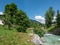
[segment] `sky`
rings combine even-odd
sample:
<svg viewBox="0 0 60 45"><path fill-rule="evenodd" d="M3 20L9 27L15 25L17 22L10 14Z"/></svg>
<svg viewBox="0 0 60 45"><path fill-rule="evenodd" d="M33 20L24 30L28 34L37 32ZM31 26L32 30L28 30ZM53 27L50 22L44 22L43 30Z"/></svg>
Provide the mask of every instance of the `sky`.
<svg viewBox="0 0 60 45"><path fill-rule="evenodd" d="M27 16L31 19L39 21L44 23L45 19L44 16L45 18L45 12L50 8L48 7L53 7L53 8L56 12L59 8L60 10L60 0L0 0L0 11L1 15L3 11L4 12L5 8L4 10L6 4L8 4L12 3L12 2L16 4L18 8L19 9L24 10L22 11L26 12Z"/></svg>

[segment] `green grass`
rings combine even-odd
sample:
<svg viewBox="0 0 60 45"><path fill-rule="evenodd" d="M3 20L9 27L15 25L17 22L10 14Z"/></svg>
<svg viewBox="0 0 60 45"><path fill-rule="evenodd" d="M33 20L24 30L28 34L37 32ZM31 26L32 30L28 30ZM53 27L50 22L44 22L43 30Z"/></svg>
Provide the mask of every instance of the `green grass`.
<svg viewBox="0 0 60 45"><path fill-rule="evenodd" d="M15 30L9 30L2 26L0 26L0 45L34 45L31 41L27 41L31 39L30 38L27 33L24 33L18 32Z"/></svg>
<svg viewBox="0 0 60 45"><path fill-rule="evenodd" d="M46 32L49 32L54 31L54 30L56 27L57 26L52 26L46 30L48 31Z"/></svg>

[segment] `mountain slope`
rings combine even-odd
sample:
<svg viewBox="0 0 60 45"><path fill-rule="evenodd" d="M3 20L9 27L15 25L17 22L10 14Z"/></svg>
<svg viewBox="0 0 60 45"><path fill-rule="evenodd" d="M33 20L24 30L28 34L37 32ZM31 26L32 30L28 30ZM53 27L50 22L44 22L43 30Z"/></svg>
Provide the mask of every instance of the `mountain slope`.
<svg viewBox="0 0 60 45"><path fill-rule="evenodd" d="M30 19L30 26L32 27L34 27L41 26L39 27L44 26L43 24L37 21L33 20Z"/></svg>

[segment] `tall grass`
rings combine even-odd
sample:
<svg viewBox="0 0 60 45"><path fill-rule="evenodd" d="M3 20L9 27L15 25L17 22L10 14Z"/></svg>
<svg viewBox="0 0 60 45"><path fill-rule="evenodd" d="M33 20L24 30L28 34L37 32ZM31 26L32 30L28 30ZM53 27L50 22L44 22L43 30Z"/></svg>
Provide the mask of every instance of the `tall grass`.
<svg viewBox="0 0 60 45"><path fill-rule="evenodd" d="M0 45L34 45L31 41L27 41L31 39L30 38L27 33L24 33L18 32L14 29L15 30L9 30L2 26L0 26Z"/></svg>

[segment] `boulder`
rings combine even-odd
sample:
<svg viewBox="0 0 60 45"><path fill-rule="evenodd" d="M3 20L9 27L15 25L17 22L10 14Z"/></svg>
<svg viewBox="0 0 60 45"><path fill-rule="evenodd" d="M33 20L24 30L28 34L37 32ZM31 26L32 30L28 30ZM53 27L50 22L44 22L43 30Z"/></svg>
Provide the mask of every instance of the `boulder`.
<svg viewBox="0 0 60 45"><path fill-rule="evenodd" d="M43 45L43 42L41 38L36 34L30 34L31 40L35 45Z"/></svg>

